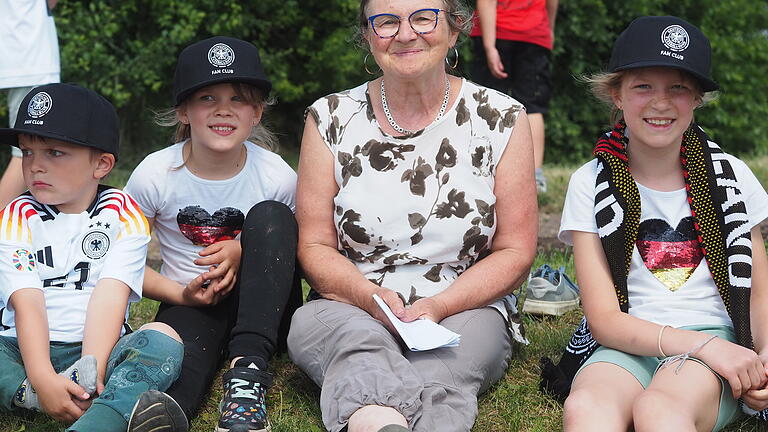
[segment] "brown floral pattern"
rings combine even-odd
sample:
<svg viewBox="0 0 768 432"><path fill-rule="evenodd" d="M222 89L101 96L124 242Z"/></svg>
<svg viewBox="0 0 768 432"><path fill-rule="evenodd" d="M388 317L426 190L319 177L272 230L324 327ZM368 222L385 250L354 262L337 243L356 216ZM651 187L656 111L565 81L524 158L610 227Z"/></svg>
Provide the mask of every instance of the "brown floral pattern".
<svg viewBox="0 0 768 432"><path fill-rule="evenodd" d="M440 121L407 137L391 137L382 132L374 113L365 86L322 98L308 109L333 155L339 191L335 199L335 220L339 250L372 282L396 290L407 304L445 289L465 270L490 252L496 225L493 179L496 167L522 106L506 96L464 81L461 96Z"/></svg>

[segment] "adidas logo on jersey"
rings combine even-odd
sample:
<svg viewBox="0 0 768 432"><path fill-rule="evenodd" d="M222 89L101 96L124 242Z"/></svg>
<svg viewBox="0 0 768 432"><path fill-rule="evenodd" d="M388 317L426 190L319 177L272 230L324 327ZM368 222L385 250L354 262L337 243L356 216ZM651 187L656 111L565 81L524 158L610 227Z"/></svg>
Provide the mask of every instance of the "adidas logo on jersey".
<svg viewBox="0 0 768 432"><path fill-rule="evenodd" d="M37 263L45 265L52 268L54 267L52 250L51 246L45 246L42 250L38 250L36 253Z"/></svg>

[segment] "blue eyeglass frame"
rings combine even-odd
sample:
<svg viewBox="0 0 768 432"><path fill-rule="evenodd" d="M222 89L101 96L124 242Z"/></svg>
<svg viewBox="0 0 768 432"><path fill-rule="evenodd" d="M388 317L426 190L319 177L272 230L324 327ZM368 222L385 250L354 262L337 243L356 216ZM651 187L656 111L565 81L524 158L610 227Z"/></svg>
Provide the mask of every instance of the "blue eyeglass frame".
<svg viewBox="0 0 768 432"><path fill-rule="evenodd" d="M424 8L415 11L408 15L408 24L416 34L427 34L433 32L439 24L439 12L447 12L443 9L431 8ZM369 16L368 19L369 25L376 35L378 37L382 39L387 39L394 38L399 32L402 21L402 17L394 14L385 13ZM424 11L432 11L436 14L435 26L432 30L424 32L416 31L411 24L410 20L413 15ZM373 21L380 16L390 16L396 18L399 22L397 31L392 36L382 36L378 34L374 25Z"/></svg>

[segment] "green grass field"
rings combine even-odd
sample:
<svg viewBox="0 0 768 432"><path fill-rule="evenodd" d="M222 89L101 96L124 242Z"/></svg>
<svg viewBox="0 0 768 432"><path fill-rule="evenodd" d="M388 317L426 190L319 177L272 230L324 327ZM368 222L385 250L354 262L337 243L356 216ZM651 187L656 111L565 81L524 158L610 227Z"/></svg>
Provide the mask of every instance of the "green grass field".
<svg viewBox="0 0 768 432"><path fill-rule="evenodd" d="M538 360L542 355L557 359L581 316L581 311L573 311L561 317L536 318L528 316L523 317L531 345L519 348L505 377L480 398L478 420L472 432L532 431L543 432L562 430L562 407L558 402L538 391ZM324 431L318 409L319 391L309 379L288 360L286 354L281 354L270 364L275 377L275 383L269 394L269 413L274 432L302 431L315 432ZM546 168L549 192L539 198L540 212L559 215L569 176L575 167L552 167ZM61 430L64 426L40 414L32 414L22 417L0 414L0 432L44 432ZM572 257L569 249L550 243L540 245L534 268L546 262L554 267L565 266L569 276L574 274ZM213 431L217 420L217 405L220 395L220 383L217 379L199 416L193 421L192 431ZM152 318L157 307L155 302L145 299L131 308L131 324L136 327ZM768 157L748 159L750 166L764 185L768 184ZM751 419L746 419L726 429L730 432L743 431L764 431L766 427ZM129 173L120 171L112 177L111 184L123 184Z"/></svg>

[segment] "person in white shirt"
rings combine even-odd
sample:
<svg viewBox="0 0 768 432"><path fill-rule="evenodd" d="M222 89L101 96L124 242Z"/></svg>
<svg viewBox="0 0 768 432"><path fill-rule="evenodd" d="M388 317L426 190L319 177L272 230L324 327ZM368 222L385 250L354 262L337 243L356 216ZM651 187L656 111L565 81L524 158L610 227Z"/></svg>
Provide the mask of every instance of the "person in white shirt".
<svg viewBox="0 0 768 432"><path fill-rule="evenodd" d="M58 39L52 12L58 0L5 0L0 3L0 89L7 89L9 120L9 127L13 128L19 106L23 98L35 86L51 83L58 83L60 79L60 65ZM7 167L0 180L0 206L4 206L25 190L21 168L21 153L14 147Z"/></svg>
<svg viewBox="0 0 768 432"><path fill-rule="evenodd" d="M151 323L132 333L127 325L128 305L141 299L149 226L140 209L127 193L99 183L113 169L118 153L118 117L113 105L95 92L73 84L51 84L40 87L25 96L15 129L0 129L0 142L21 148L24 181L29 190L0 211L0 359L0 411L21 408L42 410L58 420L74 424L67 431L124 432L133 407L143 392L165 390L178 376L184 350L178 334L166 324ZM69 366L91 357L95 361L73 368Z"/></svg>
<svg viewBox="0 0 768 432"><path fill-rule="evenodd" d="M163 302L154 320L170 325L184 338L185 356L180 379L168 391L169 398L157 393L158 399L148 398L138 409L165 419L174 430L184 430L161 410L178 403L190 419L202 403L223 357L229 360L230 368L223 376L224 391L218 430L268 430L265 396L273 378L267 370L269 360L284 338L279 332L283 319L285 331L293 309L301 302L301 291L295 273L297 229L294 217L296 176L292 168L271 150L277 141L260 123L272 86L261 66L257 48L248 42L228 37L215 37L191 44L179 56L174 83L176 106L168 112L164 124L177 126L176 144L147 156L133 172L126 186L150 221L159 242L163 263L159 272L147 267L144 285L144 295Z"/></svg>
<svg viewBox="0 0 768 432"><path fill-rule="evenodd" d="M694 111L718 85L710 78L711 51L708 39L698 28L680 18L651 16L635 19L616 40L607 72L590 77L593 94L611 105L618 120L613 129L598 140L593 159L572 174L563 210L560 239L574 246L574 259L586 318L557 367L576 372L564 408L565 431L620 430L719 430L740 416L739 399L754 411L768 408L768 331L768 259L758 224L768 217L768 195L744 162L723 152L694 121ZM572 369L564 364L565 360L576 363Z"/></svg>

